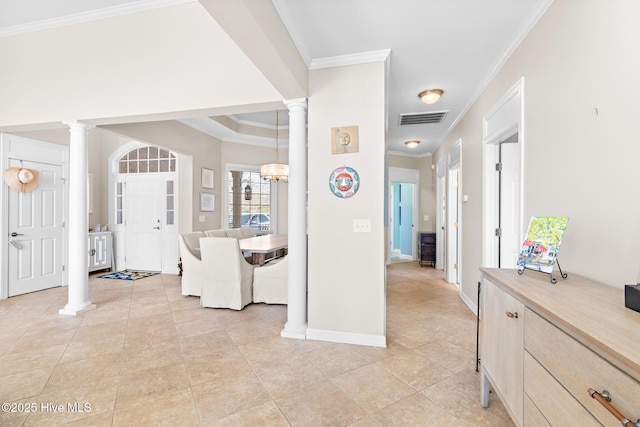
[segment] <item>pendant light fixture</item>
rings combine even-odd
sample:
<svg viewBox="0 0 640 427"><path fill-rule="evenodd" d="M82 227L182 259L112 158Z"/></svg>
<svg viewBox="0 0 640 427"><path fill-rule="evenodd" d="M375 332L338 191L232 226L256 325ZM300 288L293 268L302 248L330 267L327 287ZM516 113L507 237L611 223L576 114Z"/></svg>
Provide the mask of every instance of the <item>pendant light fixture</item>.
<svg viewBox="0 0 640 427"><path fill-rule="evenodd" d="M280 180L287 182L288 180L289 168L288 164L283 164L278 162L278 151L279 147L278 140L278 111L276 111L276 162L272 163L262 164L260 168L260 173L262 178L266 181L271 180L276 182Z"/></svg>

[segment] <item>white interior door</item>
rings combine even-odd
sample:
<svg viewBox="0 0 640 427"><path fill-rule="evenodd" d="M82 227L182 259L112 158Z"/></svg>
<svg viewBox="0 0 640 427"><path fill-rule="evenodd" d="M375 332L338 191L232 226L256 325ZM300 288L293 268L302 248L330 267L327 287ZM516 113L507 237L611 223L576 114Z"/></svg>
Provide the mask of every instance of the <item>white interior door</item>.
<svg viewBox="0 0 640 427"><path fill-rule="evenodd" d="M459 284L459 229L460 225L459 204L459 168L455 167L449 171L448 187L447 210L448 217L447 219L446 248L447 252L446 261L446 276L448 282Z"/></svg>
<svg viewBox="0 0 640 427"><path fill-rule="evenodd" d="M436 264L435 268L441 270L445 270L446 250L445 252L446 243L445 233L446 215L446 185L445 172L446 168L445 163L445 158L443 158L436 164Z"/></svg>
<svg viewBox="0 0 640 427"><path fill-rule="evenodd" d="M62 166L29 161L22 161L10 159L10 166L21 167L39 171L39 185L31 192L21 193L11 189L8 195L8 228L9 234L8 275L9 279L8 296L14 296L62 285L63 241L63 195Z"/></svg>
<svg viewBox="0 0 640 427"><path fill-rule="evenodd" d="M499 227L501 231L499 246L499 268L517 268L517 262L521 244L519 220L520 216L520 145L516 142L504 142L500 144L500 159L501 169L500 173L499 222Z"/></svg>
<svg viewBox="0 0 640 427"><path fill-rule="evenodd" d="M145 175L127 175L126 180L125 209L125 223L126 229L125 233L126 257L125 263L127 270L162 271L162 255L163 251L162 232L162 222L163 180L162 176L153 174Z"/></svg>

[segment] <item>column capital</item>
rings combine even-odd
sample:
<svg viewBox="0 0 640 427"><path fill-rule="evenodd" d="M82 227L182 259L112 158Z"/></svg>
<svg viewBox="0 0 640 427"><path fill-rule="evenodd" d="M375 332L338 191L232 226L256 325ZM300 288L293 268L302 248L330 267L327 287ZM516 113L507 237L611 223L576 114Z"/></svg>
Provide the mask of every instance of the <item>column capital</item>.
<svg viewBox="0 0 640 427"><path fill-rule="evenodd" d="M61 122L66 125L71 129L81 129L87 131L92 129L95 128L95 125L80 121L74 120L69 120Z"/></svg>
<svg viewBox="0 0 640 427"><path fill-rule="evenodd" d="M305 98L300 98L296 99L284 100L283 101L285 105L289 110L290 111L297 108L301 108L306 111L307 103L307 99Z"/></svg>

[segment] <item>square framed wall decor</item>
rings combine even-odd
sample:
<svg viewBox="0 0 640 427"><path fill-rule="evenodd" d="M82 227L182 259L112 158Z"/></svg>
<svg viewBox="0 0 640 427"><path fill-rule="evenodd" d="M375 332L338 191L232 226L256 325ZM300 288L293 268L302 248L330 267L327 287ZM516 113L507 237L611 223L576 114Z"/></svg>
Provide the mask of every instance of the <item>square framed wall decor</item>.
<svg viewBox="0 0 640 427"><path fill-rule="evenodd" d="M200 193L200 211L203 212L213 212L215 209L215 196L214 194L206 193Z"/></svg>
<svg viewBox="0 0 640 427"><path fill-rule="evenodd" d="M206 168L202 168L201 171L201 184L202 188L209 189L214 189L214 171L211 169Z"/></svg>

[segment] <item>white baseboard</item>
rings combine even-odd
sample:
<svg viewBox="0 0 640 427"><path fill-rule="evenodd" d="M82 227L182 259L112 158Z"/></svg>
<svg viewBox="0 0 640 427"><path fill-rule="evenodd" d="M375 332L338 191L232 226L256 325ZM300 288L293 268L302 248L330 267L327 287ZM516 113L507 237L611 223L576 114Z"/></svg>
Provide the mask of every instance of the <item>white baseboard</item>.
<svg viewBox="0 0 640 427"><path fill-rule="evenodd" d="M376 335L360 334L345 332L308 328L306 332L306 338L312 340L326 341L331 342L352 344L379 347L386 347L386 337L383 335Z"/></svg>
<svg viewBox="0 0 640 427"><path fill-rule="evenodd" d="M477 306L476 301L472 301L467 295L462 292L459 293L460 297L466 305L470 308L473 313L477 316L478 311L477 310Z"/></svg>

